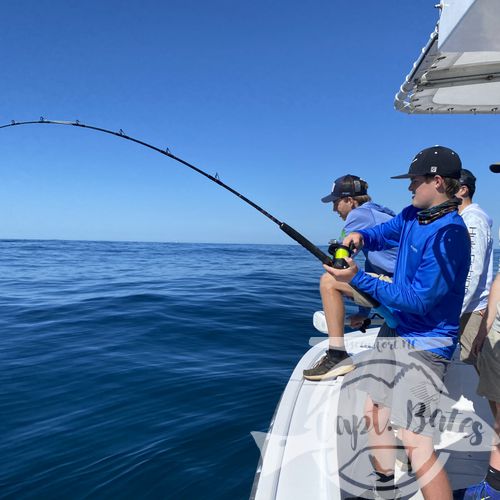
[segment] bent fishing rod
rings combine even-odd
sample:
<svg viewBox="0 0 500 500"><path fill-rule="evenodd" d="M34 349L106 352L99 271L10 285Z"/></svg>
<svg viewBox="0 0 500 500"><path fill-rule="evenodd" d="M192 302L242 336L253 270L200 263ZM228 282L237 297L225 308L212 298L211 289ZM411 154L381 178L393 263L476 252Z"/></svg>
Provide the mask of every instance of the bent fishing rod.
<svg viewBox="0 0 500 500"><path fill-rule="evenodd" d="M310 241L287 224L279 220L255 203L243 195L220 180L217 174L213 176L202 170L194 165L171 153L167 147L165 150L128 135L121 129L117 132L100 127L84 124L77 120L72 122L70 121L48 120L42 117L39 120L18 122L13 120L11 123L0 126L0 129L21 125L40 124L62 125L78 127L97 131L112 135L144 146L170 158L180 163L204 176L230 192L257 210L276 224L284 232L311 253L324 264L332 265L332 260L323 252Z"/></svg>
<svg viewBox="0 0 500 500"><path fill-rule="evenodd" d="M281 230L313 255L324 264L332 266L334 263L332 259L306 238L292 227L272 215L251 200L220 180L217 174L213 176L183 159L171 153L168 148L162 149L146 142L127 135L121 128L118 132L103 128L82 123L78 120L72 121L48 120L41 116L39 120L29 121L18 121L12 120L9 124L1 125L0 129L23 125L41 124L54 125L62 125L93 130L111 135L136 143L153 150L178 162L200 174L227 190L257 210L277 225ZM352 285L350 285L378 309L382 307L377 301L367 294L356 288ZM385 318L387 313L381 310Z"/></svg>

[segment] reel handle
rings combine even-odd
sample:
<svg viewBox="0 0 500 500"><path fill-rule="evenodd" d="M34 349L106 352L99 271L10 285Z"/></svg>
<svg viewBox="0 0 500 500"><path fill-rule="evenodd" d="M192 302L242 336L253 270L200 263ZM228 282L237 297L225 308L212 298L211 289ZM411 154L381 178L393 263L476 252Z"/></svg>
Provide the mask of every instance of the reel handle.
<svg viewBox="0 0 500 500"><path fill-rule="evenodd" d="M366 333L366 329L371 325L371 320L372 319L368 318L364 320L362 326L361 325L360 330L362 333Z"/></svg>

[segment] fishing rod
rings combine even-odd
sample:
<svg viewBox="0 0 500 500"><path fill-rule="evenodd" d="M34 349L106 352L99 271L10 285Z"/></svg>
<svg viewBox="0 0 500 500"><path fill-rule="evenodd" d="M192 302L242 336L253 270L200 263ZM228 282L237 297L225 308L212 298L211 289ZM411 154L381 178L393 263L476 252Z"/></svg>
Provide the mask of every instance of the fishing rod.
<svg viewBox="0 0 500 500"><path fill-rule="evenodd" d="M38 124L63 125L88 129L97 131L112 135L141 145L158 152L182 164L204 176L230 192L257 210L276 224L284 232L311 253L324 264L332 265L332 259L306 238L286 223L279 220L261 207L237 191L220 180L219 176L213 176L202 170L194 165L171 153L167 147L165 150L128 135L121 129L117 132L100 127L84 124L77 120L72 122L70 121L48 120L42 117L39 120L18 122L13 120L11 123L0 126L0 129L21 125Z"/></svg>
<svg viewBox="0 0 500 500"><path fill-rule="evenodd" d="M72 121L48 120L41 116L39 120L29 121L18 121L12 120L9 124L1 125L0 129L23 125L39 124L71 126L81 128L93 130L111 135L142 145L174 160L182 164L207 178L233 194L257 210L277 225L281 230L313 255L324 264L334 266L335 262L315 245L293 228L284 222L276 218L261 207L237 191L220 180L217 174L213 176L183 159L171 153L168 148L162 149L146 142L127 135L121 128L118 132L103 128L82 123L78 120ZM386 317L391 316L389 312L374 299L364 292L351 285L359 293Z"/></svg>

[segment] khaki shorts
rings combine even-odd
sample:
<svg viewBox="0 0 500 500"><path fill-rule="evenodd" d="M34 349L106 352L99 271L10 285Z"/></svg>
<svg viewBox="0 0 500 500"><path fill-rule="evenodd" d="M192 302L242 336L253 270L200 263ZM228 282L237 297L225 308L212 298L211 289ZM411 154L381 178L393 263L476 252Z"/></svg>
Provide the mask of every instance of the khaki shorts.
<svg viewBox="0 0 500 500"><path fill-rule="evenodd" d="M478 333L483 316L478 310L477 312L465 313L460 317L460 331L459 335L460 351L460 360L466 363L474 365L477 363L477 359L471 352L472 345Z"/></svg>
<svg viewBox="0 0 500 500"><path fill-rule="evenodd" d="M482 349L478 357L477 367L479 372L479 382L477 391L479 395L486 397L488 400L500 403L500 332L492 328L489 332L486 338Z"/></svg>
<svg viewBox="0 0 500 500"><path fill-rule="evenodd" d="M371 308L372 304L365 299L359 292L353 289L352 291L353 293L353 299L356 304L363 307ZM373 273L366 273L369 275L376 278L389 283L392 283L392 279L390 277L380 274L380 275Z"/></svg>

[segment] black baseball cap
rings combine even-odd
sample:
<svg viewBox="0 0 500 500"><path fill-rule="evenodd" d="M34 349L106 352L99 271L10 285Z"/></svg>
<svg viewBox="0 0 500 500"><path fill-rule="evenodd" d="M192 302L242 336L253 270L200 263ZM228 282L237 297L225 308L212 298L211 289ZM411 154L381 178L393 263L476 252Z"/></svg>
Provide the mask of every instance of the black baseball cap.
<svg viewBox="0 0 500 500"><path fill-rule="evenodd" d="M493 163L495 164L491 164L489 168L490 168L491 172L496 173L500 173L500 163Z"/></svg>
<svg viewBox="0 0 500 500"><path fill-rule="evenodd" d="M397 179L410 178L419 175L438 175L451 178L460 179L461 168L462 166L461 161L457 153L447 147L439 146L434 146L420 151L414 158L410 165L408 173L391 177L393 179Z"/></svg>
<svg viewBox="0 0 500 500"><path fill-rule="evenodd" d="M342 198L351 196L352 197L366 195L368 186L366 182L359 177L354 175L349 174L338 178L334 182L330 194L322 198L321 201L325 203L334 202Z"/></svg>
<svg viewBox="0 0 500 500"><path fill-rule="evenodd" d="M461 171L460 180L460 184L466 186L470 188L475 189L476 178L471 171L466 169L462 169Z"/></svg>

